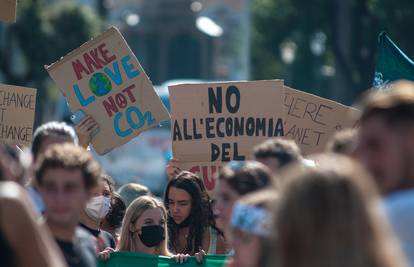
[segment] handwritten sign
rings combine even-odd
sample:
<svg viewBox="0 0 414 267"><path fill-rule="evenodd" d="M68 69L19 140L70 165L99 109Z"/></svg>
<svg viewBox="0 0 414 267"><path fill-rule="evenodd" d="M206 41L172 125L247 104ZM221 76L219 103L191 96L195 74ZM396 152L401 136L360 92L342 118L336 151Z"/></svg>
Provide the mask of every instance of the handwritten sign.
<svg viewBox="0 0 414 267"><path fill-rule="evenodd" d="M17 1L15 0L1 0L0 3L0 19L1 21L10 22L15 22L16 20L16 9Z"/></svg>
<svg viewBox="0 0 414 267"><path fill-rule="evenodd" d="M59 61L46 68L52 78L57 84L66 98L73 113L80 109L89 114L99 123L100 130L92 140L92 144L97 153L102 155L127 142L145 130L152 128L169 119L169 114L156 93L150 81L133 53L117 28L112 27L98 37L88 42Z"/></svg>
<svg viewBox="0 0 414 267"><path fill-rule="evenodd" d="M35 113L36 101L36 89L2 84L0 84L0 139L2 143L15 144L19 145L30 146L32 141L33 126Z"/></svg>
<svg viewBox="0 0 414 267"><path fill-rule="evenodd" d="M285 86L284 99L285 112L284 117L285 124L284 131L284 137L295 140L301 149L303 154L308 154L322 152L326 144L336 131L347 128L353 128L356 122L355 121L356 116L352 114L358 112L358 110L327 99L322 98L314 95L293 89Z"/></svg>
<svg viewBox="0 0 414 267"><path fill-rule="evenodd" d="M269 81L189 84L178 85L169 87L172 121L173 156L179 160L179 167L184 170L188 170L201 176L208 191L214 191L216 187L215 175L223 164L232 160L244 160L253 159L253 147L266 139L274 137L283 137L295 140L304 154L314 153L323 151L327 142L334 132L343 128L353 127L355 122L351 113L358 111L350 107L284 86L283 81L279 80Z"/></svg>
<svg viewBox="0 0 414 267"><path fill-rule="evenodd" d="M215 186L213 175L223 163L233 160L245 160L253 158L253 147L265 139L284 135L284 123L283 119L284 113L283 97L284 93L283 80L270 80L269 81L216 83L177 85L169 87L171 109L172 113L172 126L173 154L182 164L181 168L193 171L203 177L207 189L211 191Z"/></svg>

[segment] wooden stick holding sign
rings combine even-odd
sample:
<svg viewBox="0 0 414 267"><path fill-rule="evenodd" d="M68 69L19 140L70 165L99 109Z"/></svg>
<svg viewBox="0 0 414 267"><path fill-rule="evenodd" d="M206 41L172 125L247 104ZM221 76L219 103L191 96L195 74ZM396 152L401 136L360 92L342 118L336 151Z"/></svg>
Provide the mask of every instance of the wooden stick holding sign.
<svg viewBox="0 0 414 267"><path fill-rule="evenodd" d="M15 22L16 20L16 11L17 1L15 0L1 0L0 3L0 21L9 22Z"/></svg>
<svg viewBox="0 0 414 267"><path fill-rule="evenodd" d="M35 115L36 99L36 89L2 84L0 84L0 137L1 143L4 143L17 145L30 146L32 142L33 127Z"/></svg>
<svg viewBox="0 0 414 267"><path fill-rule="evenodd" d="M156 93L149 79L118 29L113 27L102 34L69 54L59 61L46 68L52 78L60 88L73 112L80 110L94 118L99 125L100 131L92 138L92 145L97 152L102 155L121 145L126 143L143 131L158 126L161 122L169 119L169 114Z"/></svg>

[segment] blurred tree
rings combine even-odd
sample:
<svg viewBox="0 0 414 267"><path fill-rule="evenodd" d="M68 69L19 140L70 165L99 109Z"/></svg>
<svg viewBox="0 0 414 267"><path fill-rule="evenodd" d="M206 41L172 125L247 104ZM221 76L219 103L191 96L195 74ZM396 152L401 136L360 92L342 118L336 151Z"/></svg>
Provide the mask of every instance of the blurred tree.
<svg viewBox="0 0 414 267"><path fill-rule="evenodd" d="M353 102L358 94L371 86L373 78L378 35L381 30L385 30L409 56L414 54L414 36L409 34L410 28L414 23L414 0L316 0L312 1L304 0L254 0L253 5L252 75L254 79L265 79L278 77L285 78L288 85L349 104ZM286 50L286 42L294 44L294 59L289 62L283 56L290 50Z"/></svg>
<svg viewBox="0 0 414 267"><path fill-rule="evenodd" d="M96 3L96 8L97 12L102 19L106 19L107 15L108 15L107 0L97 0Z"/></svg>
<svg viewBox="0 0 414 267"><path fill-rule="evenodd" d="M18 18L17 23L11 25L5 28L2 36L0 40L0 72L5 83L23 86L30 86L38 89L36 120L36 124L41 123L45 109L51 102L50 96L57 95L55 86L50 86L50 80L48 75L43 66L53 62L98 34L102 29L102 22L90 9L72 4L60 4L52 5L44 0L19 0Z"/></svg>

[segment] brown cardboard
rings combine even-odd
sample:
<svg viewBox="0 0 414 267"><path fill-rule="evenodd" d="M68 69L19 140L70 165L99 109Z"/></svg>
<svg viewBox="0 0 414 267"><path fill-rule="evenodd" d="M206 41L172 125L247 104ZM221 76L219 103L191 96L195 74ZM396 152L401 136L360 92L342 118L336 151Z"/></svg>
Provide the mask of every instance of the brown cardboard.
<svg viewBox="0 0 414 267"><path fill-rule="evenodd" d="M100 131L93 138L91 143L98 154L104 154L127 142L144 131L157 126L162 122L169 119L169 114L156 93L151 82L135 56L117 28L113 27L94 39L86 43L57 62L45 68L61 90L67 100L72 112L82 109L86 113L90 115L99 123ZM93 91L95 85L100 85L97 90Z"/></svg>
<svg viewBox="0 0 414 267"><path fill-rule="evenodd" d="M16 11L17 1L15 0L1 0L0 3L0 21L9 22L15 22L16 20Z"/></svg>
<svg viewBox="0 0 414 267"><path fill-rule="evenodd" d="M266 139L278 136L295 140L304 154L314 153L323 151L327 142L335 131L355 126L354 114L357 110L339 103L284 86L282 80L272 80L270 81L213 83L197 84L184 84L169 87L172 121L171 125L173 154L175 158L179 160L178 166L183 170L188 170L197 174L204 180L207 190L213 193L216 188L215 174L227 160L235 160L233 153L236 142L238 160L253 159L253 147ZM282 119L282 135L265 135L241 136L207 137L206 122L207 118L214 120L213 128L217 128L215 123L221 118L228 119L243 118L263 118L268 119ZM240 90L240 108L234 113L229 112L224 103L222 107L222 113L210 113L209 88L222 87L222 99L225 104L226 90L233 84ZM226 149L230 152L224 161L220 156L217 160L212 159L212 144L217 145L222 152L224 143L231 144Z"/></svg>
<svg viewBox="0 0 414 267"><path fill-rule="evenodd" d="M36 103L36 89L10 85L0 84L0 139L1 143L4 143L17 145L30 146L32 141L33 127Z"/></svg>
<svg viewBox="0 0 414 267"><path fill-rule="evenodd" d="M301 149L303 154L307 154L323 152L328 141L337 130L354 127L356 122L352 113L359 112L355 109L341 104L334 101L323 98L304 92L293 89L285 86L285 94L284 98L285 112L284 120L285 122L284 133L286 138L295 140Z"/></svg>
<svg viewBox="0 0 414 267"><path fill-rule="evenodd" d="M284 89L282 80L270 80L268 81L211 83L201 84L184 84L169 87L171 111L172 116L171 125L173 154L180 162L181 168L188 170L197 168L200 175L205 181L207 189L211 191L215 186L211 173L215 171L211 166L217 167L231 160L253 159L253 147L264 140L283 133L275 130L283 127L283 116L284 112L283 99ZM233 131L226 132L224 137L220 137L218 132L214 129L215 137L208 136L206 128L208 124L215 129L219 120L225 123L219 122L220 133L226 126L227 120L233 120L233 128L237 119L241 122L243 118L245 125L243 134L237 134ZM221 113L217 113L214 105L210 107L209 94L209 88L215 92L214 96L220 95L215 89L222 87L222 102ZM265 121L266 128L263 135L263 130L258 131L254 129L253 136L251 130L247 131L247 125L251 125L252 118L256 126L256 120ZM227 92L235 92L233 85L240 91L240 101L239 108L235 113L236 101L236 93L229 94L230 98L230 109L227 108L226 101ZM217 147L221 150L220 156L216 159L212 158ZM229 154L223 153L223 147ZM207 124L207 120L215 121ZM211 146L217 146L214 150ZM178 132L182 135L180 139ZM195 138L198 134L199 139Z"/></svg>

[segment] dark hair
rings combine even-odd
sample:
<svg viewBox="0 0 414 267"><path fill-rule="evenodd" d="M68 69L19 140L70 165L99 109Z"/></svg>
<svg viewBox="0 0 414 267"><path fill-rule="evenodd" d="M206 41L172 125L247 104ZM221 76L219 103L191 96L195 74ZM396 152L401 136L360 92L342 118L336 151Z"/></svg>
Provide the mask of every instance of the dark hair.
<svg viewBox="0 0 414 267"><path fill-rule="evenodd" d="M365 121L373 116L379 116L385 120L388 124L401 126L414 123L414 83L409 81L398 81L390 84L389 89L382 91L369 91L363 98L359 106L362 112L360 118L361 122Z"/></svg>
<svg viewBox="0 0 414 267"><path fill-rule="evenodd" d="M243 162L233 161L223 167L220 171L218 177L219 180L226 181L230 187L240 195L244 195L251 192L268 187L274 183L272 177L270 170L264 165L258 162L254 161L245 161Z"/></svg>
<svg viewBox="0 0 414 267"><path fill-rule="evenodd" d="M0 144L0 181L11 179L16 182L22 184L25 178L26 174L26 168L29 163L23 164L20 155L21 152L15 146L7 144ZM13 177L5 177L6 169Z"/></svg>
<svg viewBox="0 0 414 267"><path fill-rule="evenodd" d="M108 185L110 193L111 193L111 196L115 193L114 186L115 183L112 177L107 174L102 174L100 178Z"/></svg>
<svg viewBox="0 0 414 267"><path fill-rule="evenodd" d="M357 130L355 129L345 129L339 131L335 133L331 139L327 142L326 148L327 152L330 152L344 154L348 155L352 153L355 149L357 144Z"/></svg>
<svg viewBox="0 0 414 267"><path fill-rule="evenodd" d="M277 138L268 139L254 147L254 155L256 159L275 158L278 160L280 167L283 167L292 162L298 162L302 158L300 149L295 142L296 141L284 139L276 137Z"/></svg>
<svg viewBox="0 0 414 267"><path fill-rule="evenodd" d="M126 209L126 206L119 194L115 193L113 193L111 197L111 206L109 211L105 218L106 224L108 226L111 228L116 229L120 227L121 227L123 218L124 218L125 213Z"/></svg>
<svg viewBox="0 0 414 267"><path fill-rule="evenodd" d="M187 171L183 171L174 178L170 180L165 191L164 203L168 210L169 208L169 192L171 187L173 187L184 190L190 195L192 200L191 205L191 211L189 217L190 221L189 228L189 235L187 239L187 244L184 252L180 251L180 253L184 253L193 254L198 252L199 247L201 247L204 233L208 227L212 227L222 235L222 232L216 227L211 204L210 198L201 179L196 175ZM178 235L179 225L174 222L173 218L169 214L168 219L168 224L170 249L176 253Z"/></svg>
<svg viewBox="0 0 414 267"><path fill-rule="evenodd" d="M32 145L31 150L34 158L37 158L39 152L42 144L45 138L50 137L55 137L59 136L66 137L70 138L74 144L78 144L78 138L73 128L64 122L60 122L52 121L39 126L36 130L33 135Z"/></svg>
<svg viewBox="0 0 414 267"><path fill-rule="evenodd" d="M85 186L87 190L95 187L102 174L100 166L93 158L91 154L81 147L68 143L56 144L50 146L40 158L35 169L35 178L38 185L42 186L42 179L44 174L48 169L61 168L69 170L74 170L78 169L82 171Z"/></svg>

